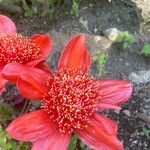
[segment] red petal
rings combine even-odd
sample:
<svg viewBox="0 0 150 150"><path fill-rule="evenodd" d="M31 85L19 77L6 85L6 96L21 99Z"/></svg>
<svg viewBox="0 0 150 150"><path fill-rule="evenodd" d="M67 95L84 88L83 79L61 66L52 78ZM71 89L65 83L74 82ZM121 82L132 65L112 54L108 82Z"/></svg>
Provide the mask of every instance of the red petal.
<svg viewBox="0 0 150 150"><path fill-rule="evenodd" d="M98 92L101 96L101 103L112 104L117 105L115 104L120 104L128 100L132 93L133 85L130 83L126 81L122 80L109 80L105 79L107 80L98 80L94 81L93 87L94 85L94 87Z"/></svg>
<svg viewBox="0 0 150 150"><path fill-rule="evenodd" d="M6 83L7 83L7 79L6 81L1 75L1 72L0 75L0 95L2 93Z"/></svg>
<svg viewBox="0 0 150 150"><path fill-rule="evenodd" d="M87 128L79 130L76 130L75 133L81 140L91 148L97 150L122 150L124 149L122 143L118 140L116 136L117 126L114 122L107 118L101 117L103 116L98 116L96 115L95 117L91 119L91 124L86 126L88 127Z"/></svg>
<svg viewBox="0 0 150 150"><path fill-rule="evenodd" d="M31 38L31 40L33 40L37 45L38 46L39 46L41 50L41 54L46 57L50 52L51 51L52 43L51 39L49 35L45 35L35 34L37 35L33 35Z"/></svg>
<svg viewBox="0 0 150 150"><path fill-rule="evenodd" d="M77 69L82 70L86 72L87 72L90 66L90 57L86 49L85 40L85 36L83 35L78 35L74 37L69 41L69 42L63 51L63 52L60 58L58 65L58 69L60 69L64 67L70 68L73 69Z"/></svg>
<svg viewBox="0 0 150 150"><path fill-rule="evenodd" d="M12 82L16 82L20 76L21 77L23 75L29 75L33 77L34 79L43 81L44 83L44 79L45 80L47 80L47 78L51 75L47 73L46 73L40 69L31 67L26 65L23 65L19 63L12 63L5 65L5 66L2 71L2 76L6 79ZM45 83L42 84L46 84L46 82L46 81L45 82Z"/></svg>
<svg viewBox="0 0 150 150"><path fill-rule="evenodd" d="M0 15L0 33L16 33L16 27L13 21L6 16L2 15Z"/></svg>
<svg viewBox="0 0 150 150"><path fill-rule="evenodd" d="M115 109L120 110L122 108L120 106L111 104L103 103L99 103L98 106L99 109Z"/></svg>
<svg viewBox="0 0 150 150"><path fill-rule="evenodd" d="M37 60L26 63L26 65L38 68L46 72L47 73L52 73L51 69L46 65L43 63L47 60L43 59L38 59L40 60Z"/></svg>
<svg viewBox="0 0 150 150"><path fill-rule="evenodd" d="M24 66L18 63L12 63L5 65L5 66L2 71L1 73L3 77L4 78L14 83L16 82L19 76L21 76L24 72Z"/></svg>
<svg viewBox="0 0 150 150"><path fill-rule="evenodd" d="M71 135L66 133L64 134L62 133L58 130L57 130L50 135L43 139L37 140L34 144L32 148L32 150L41 150L42 147L42 150L67 150L68 145L70 141Z"/></svg>
<svg viewBox="0 0 150 150"><path fill-rule="evenodd" d="M112 135L112 136L117 134L118 127L116 123L112 120L101 115L97 114L96 115L95 113L94 118L97 122L99 125L99 126L103 127L103 129L107 134Z"/></svg>
<svg viewBox="0 0 150 150"><path fill-rule="evenodd" d="M31 61L25 64L25 65L33 67L37 66L37 65L45 62L47 60L45 59L40 59L32 61Z"/></svg>
<svg viewBox="0 0 150 150"><path fill-rule="evenodd" d="M46 72L47 73L53 74L52 73L52 72L50 68L48 68L50 67L42 63L40 65L39 63L36 67Z"/></svg>
<svg viewBox="0 0 150 150"><path fill-rule="evenodd" d="M52 133L56 130L57 127L44 110L39 110L29 113L17 118L11 122L9 126L6 129L7 132L14 138L21 141L35 141L39 139L43 138Z"/></svg>
<svg viewBox="0 0 150 150"><path fill-rule="evenodd" d="M47 81L49 77L51 74L46 73L40 69L34 68L17 63L12 63L7 65L6 65L2 71L2 74L4 78L15 83L18 81L17 84L18 89L22 94L24 96L27 98L39 99L43 98L43 93L44 95L46 91L47 93Z"/></svg>
<svg viewBox="0 0 150 150"><path fill-rule="evenodd" d="M47 92L47 88L38 82L33 78L30 76L26 76L22 75L22 77L18 79L17 86L17 87L19 91L22 95L23 96L27 98L32 99L40 100L42 99L44 94Z"/></svg>

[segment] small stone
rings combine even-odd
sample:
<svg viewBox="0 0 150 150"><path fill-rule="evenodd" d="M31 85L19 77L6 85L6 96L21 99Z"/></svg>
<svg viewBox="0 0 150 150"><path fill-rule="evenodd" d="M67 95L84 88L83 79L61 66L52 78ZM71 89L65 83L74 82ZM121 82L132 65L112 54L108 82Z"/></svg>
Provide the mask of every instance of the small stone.
<svg viewBox="0 0 150 150"><path fill-rule="evenodd" d="M97 28L94 28L94 33L97 33L98 29L97 31Z"/></svg>
<svg viewBox="0 0 150 150"><path fill-rule="evenodd" d="M89 7L92 7L94 5L90 4L89 3Z"/></svg>
<svg viewBox="0 0 150 150"><path fill-rule="evenodd" d="M124 110L123 113L128 116L131 116L131 112L128 110Z"/></svg>
<svg viewBox="0 0 150 150"><path fill-rule="evenodd" d="M20 6L14 4L13 2L9 0L4 0L6 1L3 0L1 1L0 2L0 9L8 12L12 14L16 14L20 15L24 13L23 12L21 8L22 7L18 7Z"/></svg>
<svg viewBox="0 0 150 150"><path fill-rule="evenodd" d="M102 40L104 38L100 36L94 36L95 43L96 42L98 42Z"/></svg>
<svg viewBox="0 0 150 150"><path fill-rule="evenodd" d="M87 47L90 52L91 55L97 55L101 53L106 53L110 50L112 43L112 41L111 41L105 37L103 36L97 35L97 36L89 34L86 34L87 43Z"/></svg>
<svg viewBox="0 0 150 150"><path fill-rule="evenodd" d="M142 83L146 83L150 82L150 70L147 71L143 70L145 71L140 71L136 73L137 72L133 72L129 75L129 79L130 81L135 83L138 84Z"/></svg>
<svg viewBox="0 0 150 150"><path fill-rule="evenodd" d="M120 110L114 110L115 113L118 114L120 113Z"/></svg>
<svg viewBox="0 0 150 150"><path fill-rule="evenodd" d="M105 36L106 37L110 40L113 41L115 41L118 36L119 35L123 32L120 31L116 28L111 28L109 29L105 29L107 30L103 31L103 33Z"/></svg>
<svg viewBox="0 0 150 150"><path fill-rule="evenodd" d="M130 64L126 62L125 65L127 66L131 65Z"/></svg>

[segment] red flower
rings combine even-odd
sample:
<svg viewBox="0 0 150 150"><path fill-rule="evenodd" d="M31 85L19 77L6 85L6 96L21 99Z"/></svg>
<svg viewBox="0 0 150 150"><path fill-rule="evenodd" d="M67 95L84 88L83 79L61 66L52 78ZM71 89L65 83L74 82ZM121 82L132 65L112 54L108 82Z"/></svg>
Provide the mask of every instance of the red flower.
<svg viewBox="0 0 150 150"><path fill-rule="evenodd" d="M117 124L111 120L97 113L103 109L109 108L120 109L118 105L126 101L130 96L132 92L132 85L126 81L118 80L96 80L87 74L90 64L90 57L85 46L85 35L79 35L75 37L68 43L61 56L58 64L58 68L56 74L48 74L39 69L25 66L25 67L17 63L8 64L3 70L2 75L9 79L15 78L15 70L26 73L21 75L17 83L17 86L22 95L28 98L41 99L43 103L43 108L39 110L24 115L16 119L7 127L6 131L14 138L21 141L30 141L34 142L32 150L66 150L70 140L72 133L76 134L83 142L93 149L98 150L123 150L123 144L117 139ZM13 71L13 75L9 73L11 69Z"/></svg>
<svg viewBox="0 0 150 150"><path fill-rule="evenodd" d="M7 17L3 15L0 15L0 93L2 92L4 87L7 82L1 75L1 72L4 66L9 63L16 62L26 65L31 66L36 66L47 71L48 71L48 68L42 63L44 62L46 57L49 53L51 48L51 40L49 36L47 35L43 35L37 34L28 39L29 38L24 37L21 35L16 33L16 27L13 21L11 20Z"/></svg>

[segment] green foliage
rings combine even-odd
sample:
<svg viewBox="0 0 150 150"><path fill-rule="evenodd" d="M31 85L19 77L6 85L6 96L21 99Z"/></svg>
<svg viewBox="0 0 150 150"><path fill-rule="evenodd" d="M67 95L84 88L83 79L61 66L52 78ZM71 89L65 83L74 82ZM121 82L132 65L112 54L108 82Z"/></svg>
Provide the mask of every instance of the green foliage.
<svg viewBox="0 0 150 150"><path fill-rule="evenodd" d="M23 5L24 15L27 17L32 17L33 15L33 10L26 4L28 3L24 3Z"/></svg>
<svg viewBox="0 0 150 150"><path fill-rule="evenodd" d="M116 38L116 42L121 43L123 43L123 49L127 49L130 48L131 44L135 42L136 40L134 36L130 34L126 31L127 32L124 32L121 34Z"/></svg>
<svg viewBox="0 0 150 150"><path fill-rule="evenodd" d="M29 148L29 143L25 142L18 142L14 140L0 127L0 148L3 148L5 150L28 150Z"/></svg>
<svg viewBox="0 0 150 150"><path fill-rule="evenodd" d="M105 64L108 57L108 54L104 53L101 54L97 56L93 56L92 59L92 60L100 65L104 65Z"/></svg>
<svg viewBox="0 0 150 150"><path fill-rule="evenodd" d="M77 144L80 147L79 149L83 149L83 150L92 150L84 144L82 141L79 141L78 137L75 135L73 135L68 148L68 150L76 150L77 149ZM78 142L80 142L78 143ZM79 145L78 144L79 144Z"/></svg>
<svg viewBox="0 0 150 150"><path fill-rule="evenodd" d="M80 146L83 150L85 148L85 144L82 142L81 141Z"/></svg>
<svg viewBox="0 0 150 150"><path fill-rule="evenodd" d="M74 137L73 135L68 148L70 150L75 150L76 148L76 146L78 138L75 134Z"/></svg>
<svg viewBox="0 0 150 150"><path fill-rule="evenodd" d="M80 144L80 147L84 150L91 150L91 148L87 147L86 146L82 141Z"/></svg>
<svg viewBox="0 0 150 150"><path fill-rule="evenodd" d="M5 130L4 132L0 126L0 147L6 150L14 149L13 145L15 145L11 142L9 142L7 141L11 139L5 132Z"/></svg>
<svg viewBox="0 0 150 150"><path fill-rule="evenodd" d="M71 16L72 15L78 16L78 1L76 0L72 0L72 8L70 12Z"/></svg>
<svg viewBox="0 0 150 150"><path fill-rule="evenodd" d="M146 23L150 23L150 19L149 17L146 21Z"/></svg>
<svg viewBox="0 0 150 150"><path fill-rule="evenodd" d="M11 0L14 4L19 5L21 6L24 12L24 15L27 17L32 17L34 15L48 14L50 17L54 13L55 7L58 4L62 4L69 3L65 0L40 0L42 1L36 0L29 0L31 1L25 0L21 0L23 1L17 0ZM70 14L73 15L78 16L78 9L79 3L78 5L78 0L71 0L72 5L71 6ZM0 0L1 3L4 0ZM41 6L41 8L39 11L39 7Z"/></svg>
<svg viewBox="0 0 150 150"><path fill-rule="evenodd" d="M145 44L140 53L145 55L146 56L150 56L150 44Z"/></svg>
<svg viewBox="0 0 150 150"><path fill-rule="evenodd" d="M11 0L14 4L18 5L20 2L20 0Z"/></svg>
<svg viewBox="0 0 150 150"><path fill-rule="evenodd" d="M144 127L143 126L141 133L140 131L140 135L148 137L150 136L150 129L148 129Z"/></svg>
<svg viewBox="0 0 150 150"><path fill-rule="evenodd" d="M12 118L13 113L13 109L11 105L3 103L1 103L0 106L0 121L5 121L13 119Z"/></svg>
<svg viewBox="0 0 150 150"><path fill-rule="evenodd" d="M108 58L108 54L106 53L102 53L96 56L93 56L92 59L97 65L98 69L99 76L102 76L104 72L104 66Z"/></svg>

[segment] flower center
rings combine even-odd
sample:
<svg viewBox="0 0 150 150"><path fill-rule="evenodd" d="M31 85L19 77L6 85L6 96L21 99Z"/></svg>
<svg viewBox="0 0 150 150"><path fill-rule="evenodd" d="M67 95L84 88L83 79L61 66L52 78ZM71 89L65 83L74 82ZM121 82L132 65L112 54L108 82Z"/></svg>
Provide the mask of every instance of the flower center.
<svg viewBox="0 0 150 150"><path fill-rule="evenodd" d="M93 80L93 78L82 72L77 72L76 70L72 70L62 69L63 70L59 70L53 78L48 80L48 85L49 89L50 89L48 93L44 95L44 106L45 110L50 116L50 118L53 118L58 124L60 132L64 132L68 131L69 133L73 131L73 129L81 129L87 126L90 122L90 118L94 112L100 98L97 93L93 88L92 86Z"/></svg>
<svg viewBox="0 0 150 150"><path fill-rule="evenodd" d="M16 34L0 34L0 64L3 65L13 62L17 62L25 64L26 63L30 61L42 58L42 55L40 53L40 48L35 44L33 40L29 39L26 38L20 35Z"/></svg>

